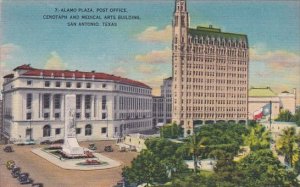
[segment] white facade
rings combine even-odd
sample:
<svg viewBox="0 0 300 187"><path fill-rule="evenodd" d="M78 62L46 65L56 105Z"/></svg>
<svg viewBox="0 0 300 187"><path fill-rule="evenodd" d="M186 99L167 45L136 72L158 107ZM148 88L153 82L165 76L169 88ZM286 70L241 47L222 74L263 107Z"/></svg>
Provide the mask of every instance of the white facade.
<svg viewBox="0 0 300 187"><path fill-rule="evenodd" d="M23 140L30 138L30 129L32 129L31 139L41 141L47 139L60 139L64 137L64 127L65 95L70 94L76 94L76 131L78 140L94 140L117 137L126 134L152 129L152 105L151 88L144 84L139 82L106 74L93 72L45 70L34 69L27 65L23 65L15 69L13 74L5 76L5 81L3 85L4 121L3 135L12 141Z"/></svg>

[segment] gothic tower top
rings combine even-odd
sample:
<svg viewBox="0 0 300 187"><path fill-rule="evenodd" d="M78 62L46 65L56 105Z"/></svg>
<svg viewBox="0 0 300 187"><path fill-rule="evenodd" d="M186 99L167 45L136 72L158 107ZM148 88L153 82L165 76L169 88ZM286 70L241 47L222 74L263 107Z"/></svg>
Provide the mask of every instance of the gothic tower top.
<svg viewBox="0 0 300 187"><path fill-rule="evenodd" d="M175 7L175 12L186 12L187 10L186 4L186 0L176 0Z"/></svg>

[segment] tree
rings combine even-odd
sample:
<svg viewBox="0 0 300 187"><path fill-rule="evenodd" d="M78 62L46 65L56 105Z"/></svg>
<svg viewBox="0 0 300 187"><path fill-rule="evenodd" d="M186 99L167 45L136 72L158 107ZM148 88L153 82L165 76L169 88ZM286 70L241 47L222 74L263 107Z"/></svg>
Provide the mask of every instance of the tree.
<svg viewBox="0 0 300 187"><path fill-rule="evenodd" d="M151 151L147 150L143 150L138 157L133 160L132 162L132 166L123 168L123 170L122 174L129 183L135 183L139 185L145 183L148 185L153 184L156 182L166 182L167 177L168 179L166 168L162 167L161 166L160 161Z"/></svg>
<svg viewBox="0 0 300 187"><path fill-rule="evenodd" d="M160 128L160 134L162 138L173 138L173 139L183 136L183 128L175 123L171 123L173 124L168 124L163 126L163 127Z"/></svg>
<svg viewBox="0 0 300 187"><path fill-rule="evenodd" d="M252 151L260 149L264 149L269 148L270 144L270 132L263 127L262 125L256 125L256 126L251 128L249 135L245 136L243 136L244 142L244 144L250 146L250 148Z"/></svg>
<svg viewBox="0 0 300 187"><path fill-rule="evenodd" d="M299 147L297 143L297 139L296 132L295 128L291 127L292 128L285 128L280 136L280 137L276 143L276 148L279 154L281 154L285 156L285 159L292 168L299 159Z"/></svg>
<svg viewBox="0 0 300 187"><path fill-rule="evenodd" d="M295 113L293 117L293 119L299 127L300 125L300 108L298 108Z"/></svg>
<svg viewBox="0 0 300 187"><path fill-rule="evenodd" d="M148 185L158 183L165 183L169 181L173 178L182 174L183 173L187 172L188 169L180 153L179 155L177 149L182 145L170 141L166 139L158 138L154 138L152 139L147 139L145 143L147 147L147 150L143 150L132 162L131 167L127 167L123 168L123 172L122 174L126 181L130 183L142 184L145 183Z"/></svg>
<svg viewBox="0 0 300 187"><path fill-rule="evenodd" d="M294 121L294 118L292 114L289 110L281 110L278 116L275 120L276 121L282 121L289 122Z"/></svg>
<svg viewBox="0 0 300 187"><path fill-rule="evenodd" d="M205 146L204 147L205 142L207 139L203 137L198 136L195 134L194 134L190 136L186 145L187 145L188 153L189 153L193 156L194 166L194 170L195 174L197 172L197 168L198 158L200 156L201 152Z"/></svg>
<svg viewBox="0 0 300 187"><path fill-rule="evenodd" d="M237 165L237 170L240 174L240 178L242 182L242 186L248 187L257 186L298 186L296 179L296 173L290 170L286 170L284 166L282 166L278 159L274 157L272 151L268 149L262 149L253 152L240 161Z"/></svg>

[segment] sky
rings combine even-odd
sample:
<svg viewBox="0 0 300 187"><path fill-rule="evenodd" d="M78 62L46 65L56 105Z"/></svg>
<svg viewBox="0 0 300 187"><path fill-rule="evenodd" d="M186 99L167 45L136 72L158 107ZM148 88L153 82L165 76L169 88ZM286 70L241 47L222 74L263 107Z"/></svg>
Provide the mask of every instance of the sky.
<svg viewBox="0 0 300 187"><path fill-rule="evenodd" d="M2 77L18 65L29 64L34 68L62 69L105 72L141 81L152 87L154 95L159 95L159 88L164 78L168 78L172 74L171 59L171 38L172 32L171 25L175 0L163 0L159 1L143 0L113 0L109 1L101 0L96 1L62 0L29 0L25 1L17 0L0 0L0 76ZM214 25L212 26L227 32L247 34L250 48L250 82L249 86L258 87L270 86L275 92L279 93L286 90L291 92L293 88L297 88L298 98L297 103L300 104L300 1L205 1L187 0L190 23L190 27ZM78 16L99 16L103 19L91 20L70 19L70 16ZM126 16L137 16L140 18L135 20L105 19L117 15ZM99 26L78 26L79 22L98 22ZM50 16L66 15L68 19L44 19ZM103 22L117 24L117 26L103 26ZM70 22L78 24L75 26L68 26ZM126 12L110 12L113 11L123 11L125 8ZM94 12L88 12L90 8Z"/></svg>

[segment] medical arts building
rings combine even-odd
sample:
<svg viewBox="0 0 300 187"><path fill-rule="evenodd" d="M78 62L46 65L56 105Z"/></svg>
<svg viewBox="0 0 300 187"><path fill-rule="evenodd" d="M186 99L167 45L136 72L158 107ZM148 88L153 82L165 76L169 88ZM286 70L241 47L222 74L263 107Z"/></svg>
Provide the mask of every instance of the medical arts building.
<svg viewBox="0 0 300 187"><path fill-rule="evenodd" d="M93 140L109 138L117 138L129 133L139 132L152 129L152 103L151 88L140 82L108 74L95 72L88 72L61 70L47 70L34 68L29 65L23 65L15 68L11 74L4 76L3 92L3 118L2 134L6 140L13 141L22 141L30 139L37 141L41 141L49 139L60 139L64 137L65 96L68 94L76 94L76 132L78 140Z"/></svg>
<svg viewBox="0 0 300 187"><path fill-rule="evenodd" d="M172 104L172 120L188 129L192 130L193 124L214 123L220 121L246 122L248 112L247 101L248 95L249 55L248 40L246 35L240 34L223 32L219 29L211 26L205 27L189 28L189 14L187 8L186 0L176 0L173 18L172 67L173 65Z"/></svg>

